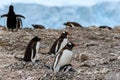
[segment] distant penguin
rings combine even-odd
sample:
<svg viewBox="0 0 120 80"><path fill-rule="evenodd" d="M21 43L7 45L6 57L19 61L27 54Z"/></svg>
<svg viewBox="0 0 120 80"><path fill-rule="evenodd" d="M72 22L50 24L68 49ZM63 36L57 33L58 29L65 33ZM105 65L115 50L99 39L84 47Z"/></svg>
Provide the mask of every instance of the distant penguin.
<svg viewBox="0 0 120 80"><path fill-rule="evenodd" d="M69 33L65 31L66 32L62 32L61 36L54 42L48 54L55 54L60 51L64 46L65 48L66 43L67 45L68 40L67 36Z"/></svg>
<svg viewBox="0 0 120 80"><path fill-rule="evenodd" d="M16 27L16 22L17 24L16 19L18 17L26 18L25 17L21 15L15 14L13 5L11 5L10 4L8 13L1 16L2 17L7 17L7 27L9 31L11 28L13 32L13 29L17 28Z"/></svg>
<svg viewBox="0 0 120 80"><path fill-rule="evenodd" d="M64 23L65 26L73 28L76 27L81 27L82 29L82 27L79 23L75 22L68 22Z"/></svg>
<svg viewBox="0 0 120 80"><path fill-rule="evenodd" d="M31 25L35 28L33 29L44 29L46 28L42 25L33 24Z"/></svg>
<svg viewBox="0 0 120 80"><path fill-rule="evenodd" d="M40 42L41 38L38 38L36 35L35 37L31 39L31 40L27 46L24 54L24 58L19 58L15 56L15 58L19 60L23 60L27 62L33 62L34 63L38 61L38 53L40 44L39 40Z"/></svg>
<svg viewBox="0 0 120 80"><path fill-rule="evenodd" d="M53 70L54 72L59 72L60 70L65 69L66 67L68 68L68 65L70 67L71 66L70 62L71 62L71 59L73 55L73 52L72 52L73 47L77 46L74 43L68 42L65 47L56 56L55 60L54 59ZM67 69L66 69L67 70ZM65 71L65 70L64 71Z"/></svg>
<svg viewBox="0 0 120 80"><path fill-rule="evenodd" d="M16 27L20 29L22 26L23 28L22 19L19 17L17 17L16 20Z"/></svg>
<svg viewBox="0 0 120 80"><path fill-rule="evenodd" d="M107 29L111 30L112 28L108 26L99 26L99 28L103 29Z"/></svg>

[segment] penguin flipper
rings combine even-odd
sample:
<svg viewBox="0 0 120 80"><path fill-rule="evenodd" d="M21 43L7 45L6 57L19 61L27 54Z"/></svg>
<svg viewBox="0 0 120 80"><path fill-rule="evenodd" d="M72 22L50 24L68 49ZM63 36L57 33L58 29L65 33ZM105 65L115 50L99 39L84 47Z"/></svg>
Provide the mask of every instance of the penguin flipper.
<svg viewBox="0 0 120 80"><path fill-rule="evenodd" d="M1 19L3 17L7 17L7 14L3 14L2 16L1 14Z"/></svg>
<svg viewBox="0 0 120 80"><path fill-rule="evenodd" d="M16 17L21 17L25 19L25 17L21 15L17 14Z"/></svg>

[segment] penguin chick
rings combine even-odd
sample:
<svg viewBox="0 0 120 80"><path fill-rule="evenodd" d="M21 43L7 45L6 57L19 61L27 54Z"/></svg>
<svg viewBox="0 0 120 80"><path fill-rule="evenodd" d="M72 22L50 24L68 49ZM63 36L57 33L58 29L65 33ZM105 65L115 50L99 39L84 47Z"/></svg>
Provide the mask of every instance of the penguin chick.
<svg viewBox="0 0 120 80"><path fill-rule="evenodd" d="M71 60L73 53L72 51L73 47L77 46L73 43L72 42L68 42L64 48L57 54L55 60L54 59L53 70L54 72L58 72L62 69L66 67L65 65L70 65Z"/></svg>
<svg viewBox="0 0 120 80"><path fill-rule="evenodd" d="M69 33L65 31L66 32L62 32L62 33L58 39L54 42L48 54L55 54L61 50L63 48L64 48L68 41L67 35L69 34Z"/></svg>

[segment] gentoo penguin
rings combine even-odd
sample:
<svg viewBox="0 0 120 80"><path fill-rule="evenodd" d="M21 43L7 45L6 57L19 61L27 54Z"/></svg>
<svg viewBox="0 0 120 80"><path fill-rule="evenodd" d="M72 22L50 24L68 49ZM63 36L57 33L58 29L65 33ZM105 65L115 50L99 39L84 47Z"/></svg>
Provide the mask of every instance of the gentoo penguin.
<svg viewBox="0 0 120 80"><path fill-rule="evenodd" d="M106 29L107 29L111 30L112 28L108 26L99 26L99 28Z"/></svg>
<svg viewBox="0 0 120 80"><path fill-rule="evenodd" d="M42 25L34 24L31 25L35 28L33 29L44 29L46 28Z"/></svg>
<svg viewBox="0 0 120 80"><path fill-rule="evenodd" d="M16 20L16 27L20 29L22 26L23 28L22 19L19 17L17 17Z"/></svg>
<svg viewBox="0 0 120 80"><path fill-rule="evenodd" d="M8 30L12 29L12 32L14 28L15 30L16 26L16 17L20 17L25 18L24 16L17 14L15 14L13 5L11 5L10 4L8 13L1 16L2 17L7 17L7 26Z"/></svg>
<svg viewBox="0 0 120 80"><path fill-rule="evenodd" d="M15 56L15 58L19 60L23 60L27 62L31 62L31 60L34 64L37 60L38 62L38 52L40 44L40 42L38 42L42 39L40 37L39 39L36 35L35 37L31 39L31 40L27 46L24 54L24 58L19 58Z"/></svg>
<svg viewBox="0 0 120 80"><path fill-rule="evenodd" d="M39 39L36 35L29 43L25 51L24 58L24 60L30 62L28 61L36 62L36 61L38 58L38 52L40 44L40 42L38 42L42 39L40 37Z"/></svg>
<svg viewBox="0 0 120 80"><path fill-rule="evenodd" d="M62 25L64 25L68 27L74 28L75 27L81 27L82 29L82 27L79 23L75 22L67 22Z"/></svg>
<svg viewBox="0 0 120 80"><path fill-rule="evenodd" d="M54 59L53 70L55 72L59 72L63 67L65 70L65 67L70 66L72 65L70 64L73 53L72 51L73 47L77 46L73 43L72 42L68 42L64 48L59 52L58 53L56 56L55 61Z"/></svg>
<svg viewBox="0 0 120 80"><path fill-rule="evenodd" d="M58 39L54 42L49 52L47 53L50 54L55 54L60 51L64 46L65 48L66 43L67 45L68 40L67 36L69 33L65 31L66 32L62 32L62 33Z"/></svg>

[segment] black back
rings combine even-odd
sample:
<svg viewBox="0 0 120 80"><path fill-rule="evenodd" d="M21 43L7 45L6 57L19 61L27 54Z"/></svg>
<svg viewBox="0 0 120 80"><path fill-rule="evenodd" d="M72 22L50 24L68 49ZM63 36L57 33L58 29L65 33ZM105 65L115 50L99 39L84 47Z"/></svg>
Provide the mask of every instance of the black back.
<svg viewBox="0 0 120 80"><path fill-rule="evenodd" d="M53 44L49 52L49 54L56 54L56 47L58 44L58 48L57 51L58 51L64 38L67 38L68 32L64 31L66 32L63 32L60 36Z"/></svg>
<svg viewBox="0 0 120 80"><path fill-rule="evenodd" d="M36 47L36 43L42 39L40 37L39 39L36 35L29 43L27 47L26 48L24 56L24 60L27 61L31 61L31 58L32 48L34 52L33 57L35 57L36 53L36 49L35 51Z"/></svg>
<svg viewBox="0 0 120 80"><path fill-rule="evenodd" d="M73 24L75 27L81 27L83 26L76 22L67 22L63 24L70 27L72 27ZM71 24L72 24L72 25L71 26Z"/></svg>

